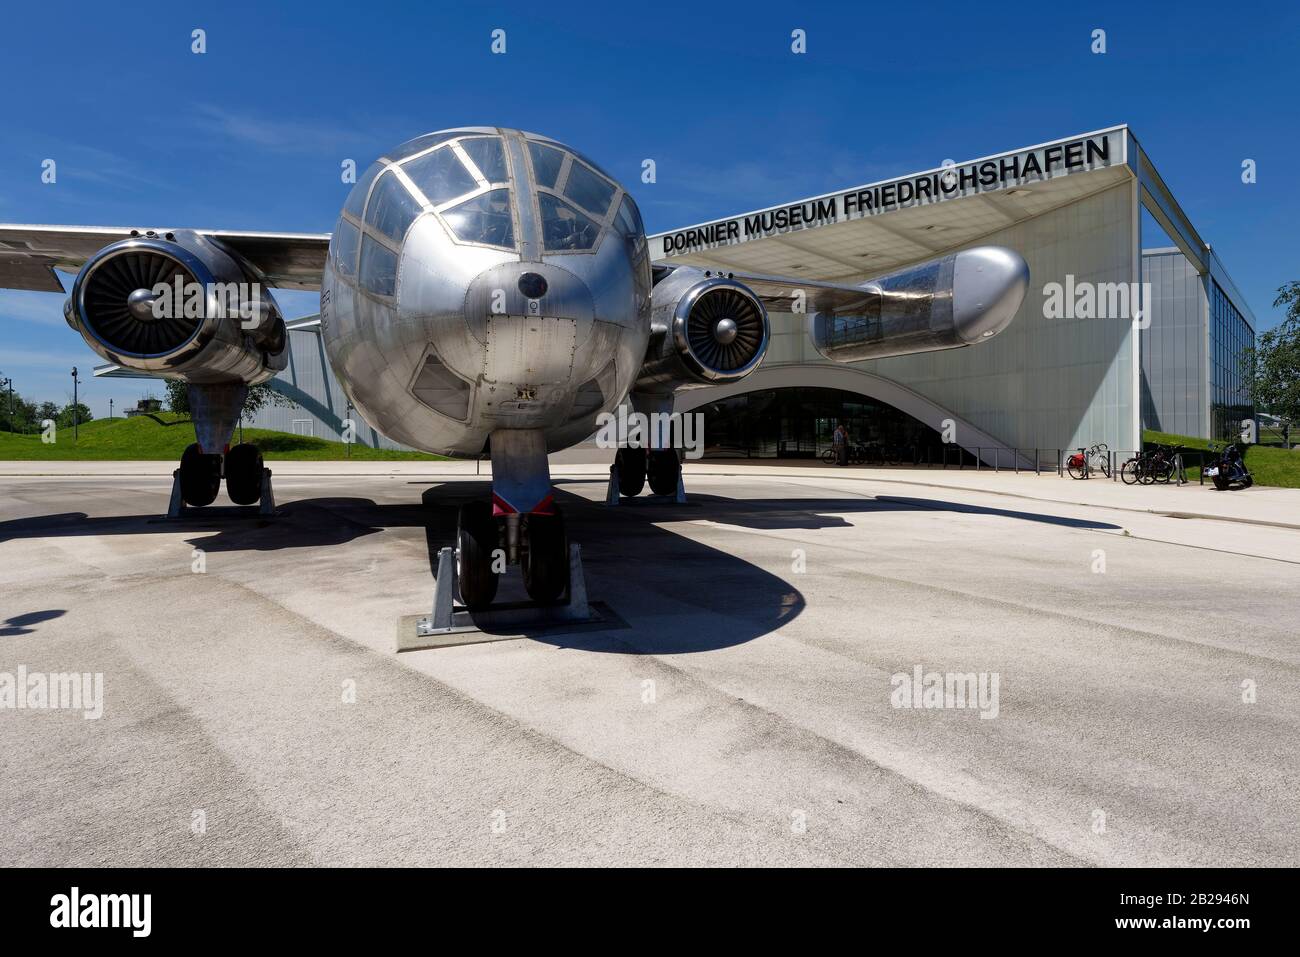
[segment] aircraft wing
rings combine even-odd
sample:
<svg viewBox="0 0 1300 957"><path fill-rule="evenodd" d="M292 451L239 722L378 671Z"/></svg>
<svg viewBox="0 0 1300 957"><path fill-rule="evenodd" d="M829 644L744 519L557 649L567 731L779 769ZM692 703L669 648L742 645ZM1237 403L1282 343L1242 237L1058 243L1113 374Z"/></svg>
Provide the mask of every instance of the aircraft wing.
<svg viewBox="0 0 1300 957"><path fill-rule="evenodd" d="M732 276L755 292L767 308L776 311L790 311L800 291L805 293L808 312L830 311L854 314L864 310L879 298L878 291L847 284L797 278L729 272Z"/></svg>
<svg viewBox="0 0 1300 957"><path fill-rule="evenodd" d="M149 233L164 236L169 230L126 227L77 227L0 224L0 288L55 292L64 292L63 287L53 270L57 268L74 272L104 246L117 241ZM278 233L199 230L201 234L219 242L245 258L264 275L267 283L278 288L309 290L319 289L330 238L329 234Z"/></svg>

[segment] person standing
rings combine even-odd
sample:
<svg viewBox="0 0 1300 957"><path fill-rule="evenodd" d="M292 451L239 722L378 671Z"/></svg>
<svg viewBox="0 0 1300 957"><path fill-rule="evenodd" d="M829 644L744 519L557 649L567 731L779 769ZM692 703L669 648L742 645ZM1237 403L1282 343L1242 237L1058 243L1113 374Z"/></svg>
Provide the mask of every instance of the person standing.
<svg viewBox="0 0 1300 957"><path fill-rule="evenodd" d="M848 463L848 455L847 430L842 423L838 423L833 434L833 444L835 449L837 466L846 466Z"/></svg>

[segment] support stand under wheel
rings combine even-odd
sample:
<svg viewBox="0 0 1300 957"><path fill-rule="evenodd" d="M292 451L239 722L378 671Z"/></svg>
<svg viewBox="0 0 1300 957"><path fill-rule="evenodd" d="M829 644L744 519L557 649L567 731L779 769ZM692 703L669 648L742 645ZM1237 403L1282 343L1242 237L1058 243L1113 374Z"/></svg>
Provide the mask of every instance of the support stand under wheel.
<svg viewBox="0 0 1300 957"><path fill-rule="evenodd" d="M508 629L530 629L604 622L605 618L588 597L579 544L571 543L568 547L568 585L561 601L554 603L520 602L491 605L484 609L473 611L457 599L456 548L444 547L438 551L437 571L431 614L415 620L415 629L398 630L397 652L438 646L438 638L456 634Z"/></svg>

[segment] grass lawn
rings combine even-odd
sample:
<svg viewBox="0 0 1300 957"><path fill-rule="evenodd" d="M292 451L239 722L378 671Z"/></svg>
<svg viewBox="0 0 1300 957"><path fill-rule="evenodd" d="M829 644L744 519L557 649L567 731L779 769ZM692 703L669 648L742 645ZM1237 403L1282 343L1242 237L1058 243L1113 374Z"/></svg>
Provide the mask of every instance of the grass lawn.
<svg viewBox="0 0 1300 957"><path fill-rule="evenodd" d="M149 415L93 421L80 426L78 439L74 444L72 428L59 428L55 443L43 444L40 434L26 435L0 432L0 460L162 460L178 462L185 448L196 440L189 416L163 412ZM244 440L258 447L266 460L343 460L348 458L346 445L339 442L269 430L244 428ZM352 446L351 458L357 460L445 461L445 457L416 452L382 450L356 444ZM238 429L233 441L238 442Z"/></svg>
<svg viewBox="0 0 1300 957"><path fill-rule="evenodd" d="M1243 461L1258 485L1300 488L1300 449L1289 450L1265 446L1238 444L1243 453ZM1207 450L1210 444L1208 440L1173 434L1143 430L1143 441L1147 444L1173 444L1189 450ZM1183 455L1189 480L1198 482L1200 473L1198 455ZM1215 445L1221 450L1226 443L1216 441Z"/></svg>

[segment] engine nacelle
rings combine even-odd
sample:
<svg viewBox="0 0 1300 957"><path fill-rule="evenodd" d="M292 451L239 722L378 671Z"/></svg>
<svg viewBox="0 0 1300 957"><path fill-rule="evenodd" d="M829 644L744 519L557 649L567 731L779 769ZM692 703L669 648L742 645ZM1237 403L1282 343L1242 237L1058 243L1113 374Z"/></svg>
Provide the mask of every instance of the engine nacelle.
<svg viewBox="0 0 1300 957"><path fill-rule="evenodd" d="M810 317L810 331L814 346L828 360L844 363L965 347L981 343L1000 333L1012 320L1023 301L1029 286L1029 267L1017 252L1003 247L983 246L968 249L884 276L863 284L866 306L859 314L844 315L821 310Z"/></svg>
<svg viewBox="0 0 1300 957"><path fill-rule="evenodd" d="M196 383L240 381L251 385L267 380L287 365L287 336L281 311L253 267L215 241L189 230L136 236L106 246L83 265L64 308L66 320L96 353L123 367Z"/></svg>
<svg viewBox="0 0 1300 957"><path fill-rule="evenodd" d="M752 373L763 361L770 339L770 327L765 308L757 296L738 280L688 267L677 267L653 288L651 300L651 337L646 357L633 391L662 393L732 383Z"/></svg>

